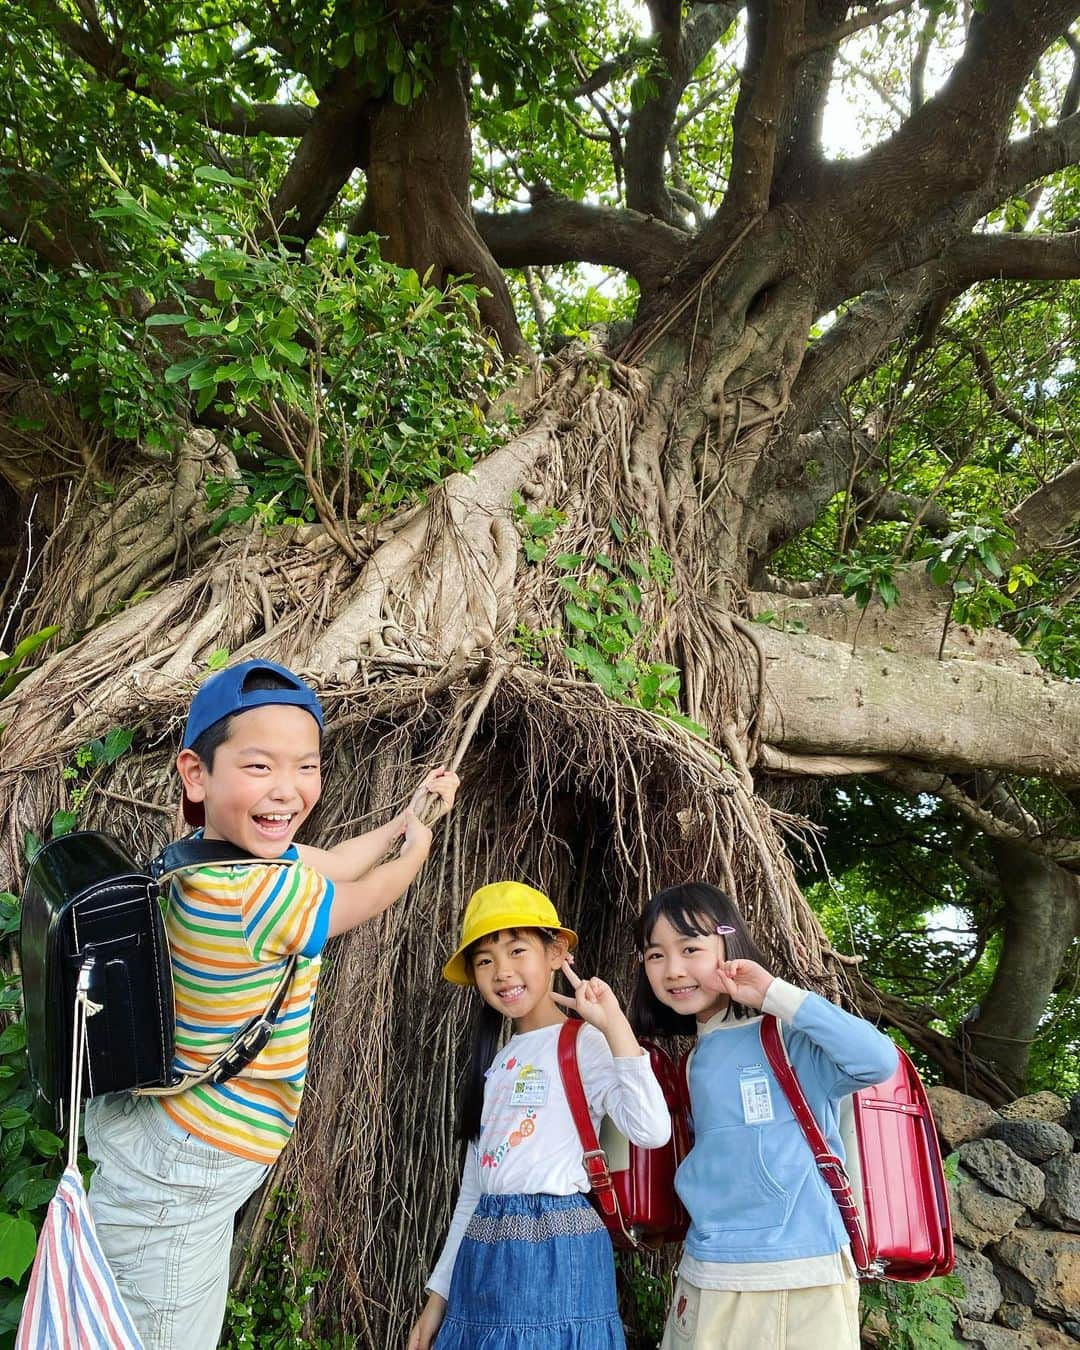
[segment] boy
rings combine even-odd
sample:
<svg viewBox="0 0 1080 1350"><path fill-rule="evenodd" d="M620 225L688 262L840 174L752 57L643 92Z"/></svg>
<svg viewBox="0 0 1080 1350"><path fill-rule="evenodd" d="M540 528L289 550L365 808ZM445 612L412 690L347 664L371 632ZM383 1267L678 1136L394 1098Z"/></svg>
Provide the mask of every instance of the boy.
<svg viewBox="0 0 1080 1350"><path fill-rule="evenodd" d="M88 1102L85 1126L88 1153L97 1166L90 1185L90 1205L98 1235L147 1350L214 1350L225 1312L234 1214L258 1186L292 1133L306 1074L309 1023L324 942L376 915L404 893L427 859L432 833L415 814L422 794L433 793L449 811L459 786L456 774L440 768L427 776L404 811L383 826L324 851L291 841L320 798L321 707L311 687L291 672L268 661L248 661L207 678L193 698L176 767L182 780L184 816L209 840L225 841L256 861L199 867L173 878L167 919L176 995L176 1070L197 1073L229 1046L246 1020L264 1012L291 954L299 960L268 1045L240 1074L221 1085L203 1084L166 1098L113 1093ZM379 859L403 836L399 856L381 864Z"/></svg>

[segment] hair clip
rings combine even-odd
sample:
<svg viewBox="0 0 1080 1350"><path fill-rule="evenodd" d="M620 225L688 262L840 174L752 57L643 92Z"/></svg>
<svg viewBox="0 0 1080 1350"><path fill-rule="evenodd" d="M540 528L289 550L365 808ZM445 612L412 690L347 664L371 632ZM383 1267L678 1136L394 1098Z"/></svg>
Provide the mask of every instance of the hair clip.
<svg viewBox="0 0 1080 1350"><path fill-rule="evenodd" d="M723 924L716 925L714 930L717 935L723 936L735 934L737 930L734 926Z"/></svg>

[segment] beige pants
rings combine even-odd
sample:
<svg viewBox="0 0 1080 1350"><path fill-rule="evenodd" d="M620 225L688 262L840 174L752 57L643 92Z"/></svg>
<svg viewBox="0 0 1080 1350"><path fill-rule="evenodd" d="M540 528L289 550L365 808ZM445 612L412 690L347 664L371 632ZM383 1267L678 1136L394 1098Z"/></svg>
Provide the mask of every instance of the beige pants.
<svg viewBox="0 0 1080 1350"><path fill-rule="evenodd" d="M154 1100L123 1093L97 1097L87 1104L85 1127L88 1154L97 1165L89 1186L89 1206L101 1245L146 1350L213 1350L217 1346L226 1308L234 1213L258 1186L268 1170L263 1166L217 1149L173 1125Z"/></svg>
<svg viewBox="0 0 1080 1350"><path fill-rule="evenodd" d="M842 1284L790 1290L748 1291L701 1290L679 1277L660 1350L859 1350L858 1282L853 1279Z"/></svg>

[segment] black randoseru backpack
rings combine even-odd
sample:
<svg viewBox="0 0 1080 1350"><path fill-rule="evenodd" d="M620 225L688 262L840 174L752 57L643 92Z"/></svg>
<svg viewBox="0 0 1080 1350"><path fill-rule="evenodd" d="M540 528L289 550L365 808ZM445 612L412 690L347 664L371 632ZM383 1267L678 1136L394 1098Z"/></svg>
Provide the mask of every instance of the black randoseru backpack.
<svg viewBox="0 0 1080 1350"><path fill-rule="evenodd" d="M85 831L60 836L45 844L31 862L23 894L19 942L28 1061L31 1078L40 1096L52 1106L58 1129L64 1125L72 1072L74 1007L79 974L85 969L88 979L87 1054L82 1088L85 1098L120 1090L142 1090L166 1096L203 1081L224 1082L251 1061L268 1041L295 968L295 957L281 961L282 977L265 1012L245 1025L231 1047L203 1072L180 1079L173 1072L175 1017L171 962L162 906L162 890L176 871L218 863L247 861L248 857L232 845L218 841L184 840L169 846L149 867L137 863L117 840L101 832Z"/></svg>

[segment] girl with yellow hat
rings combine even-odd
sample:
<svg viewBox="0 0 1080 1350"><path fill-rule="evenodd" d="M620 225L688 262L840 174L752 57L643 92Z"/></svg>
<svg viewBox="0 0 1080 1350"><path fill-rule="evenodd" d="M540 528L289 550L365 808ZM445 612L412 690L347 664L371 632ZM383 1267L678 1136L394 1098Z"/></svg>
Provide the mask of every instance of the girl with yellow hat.
<svg viewBox="0 0 1080 1350"><path fill-rule="evenodd" d="M407 1342L412 1350L624 1350L625 1340L617 1309L612 1248L606 1229L587 1199L589 1189L580 1140L562 1085L557 1058L558 1035L569 1006L587 1023L579 1037L578 1058L589 1111L595 1126L605 1114L636 1144L659 1148L670 1136L670 1115L650 1064L609 986L600 979L581 980L569 965L577 934L563 926L549 898L519 882L499 882L477 890L466 909L460 943L442 972L448 981L476 988L473 1053L459 1108L458 1134L468 1145L460 1195L441 1257L428 1282L429 1298ZM572 999L553 992L554 975L562 968L575 993ZM498 1048L507 1017L513 1022L511 1039Z"/></svg>

